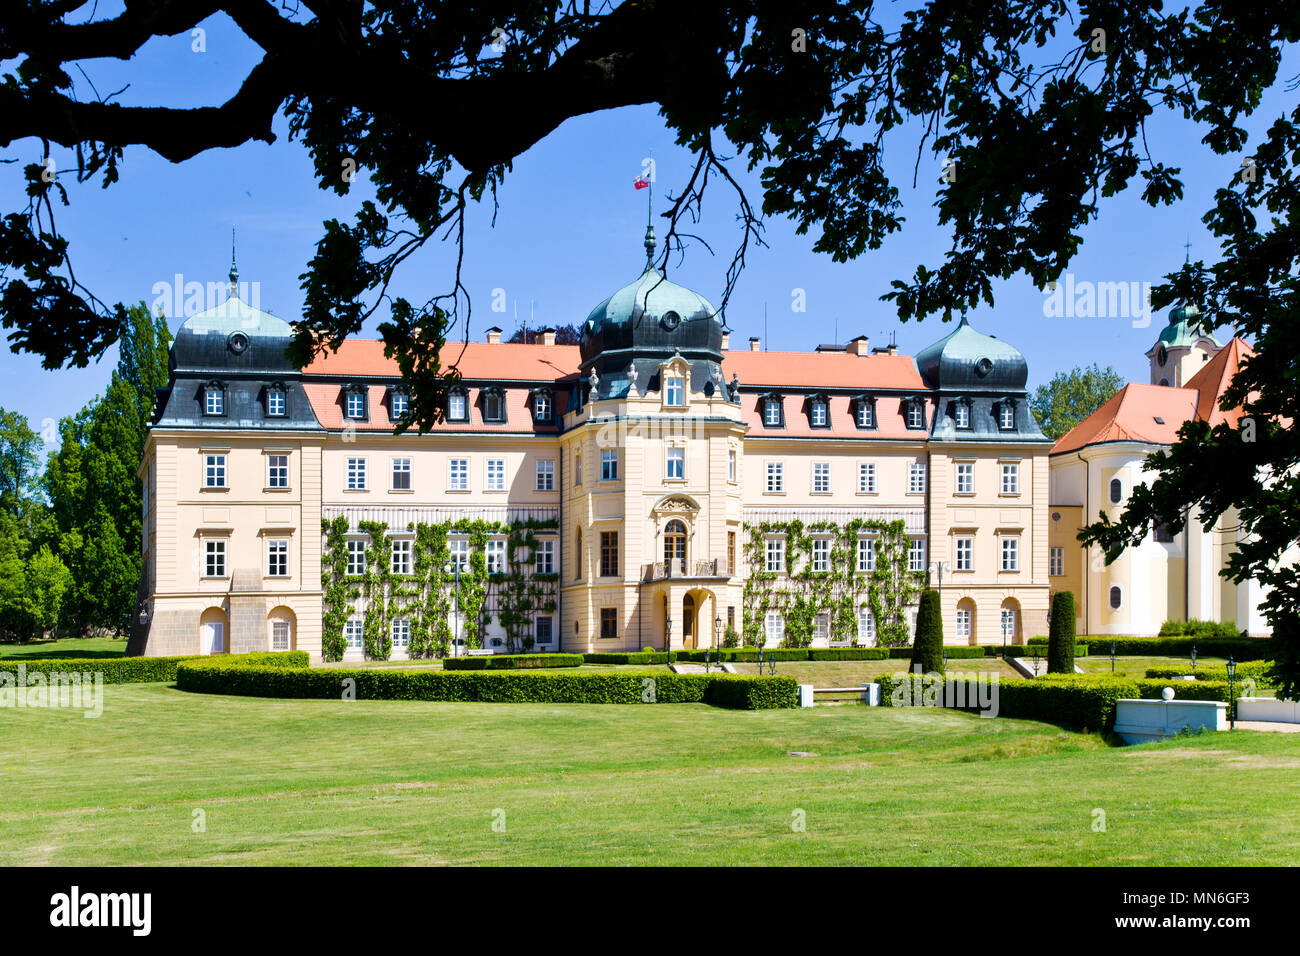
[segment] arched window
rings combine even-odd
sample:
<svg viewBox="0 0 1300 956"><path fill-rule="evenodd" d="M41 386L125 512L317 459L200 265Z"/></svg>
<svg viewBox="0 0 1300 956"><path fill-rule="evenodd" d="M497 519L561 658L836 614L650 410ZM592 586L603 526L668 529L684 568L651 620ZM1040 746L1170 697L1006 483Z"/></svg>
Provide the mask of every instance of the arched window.
<svg viewBox="0 0 1300 956"><path fill-rule="evenodd" d="M1121 502L1123 494L1122 482L1117 478L1112 478L1109 484L1109 491L1110 501L1117 504Z"/></svg>
<svg viewBox="0 0 1300 956"><path fill-rule="evenodd" d="M1122 592L1120 587L1116 586L1111 586L1109 593L1109 601L1111 609L1120 609L1122 602Z"/></svg>
<svg viewBox="0 0 1300 956"><path fill-rule="evenodd" d="M686 550L686 529L682 520L674 519L667 523L664 530L664 561L670 574L676 569L685 574Z"/></svg>

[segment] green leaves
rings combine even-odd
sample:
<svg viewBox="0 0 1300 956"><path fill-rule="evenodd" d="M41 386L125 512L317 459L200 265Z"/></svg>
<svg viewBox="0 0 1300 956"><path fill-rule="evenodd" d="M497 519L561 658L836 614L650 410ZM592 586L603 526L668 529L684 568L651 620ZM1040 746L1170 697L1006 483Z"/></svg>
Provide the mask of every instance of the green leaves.
<svg viewBox="0 0 1300 956"><path fill-rule="evenodd" d="M1031 408L1044 434L1054 440L1058 440L1112 397L1124 384L1118 373L1110 365L1102 369L1095 363L1087 367L1078 367L1067 373L1057 373L1048 384L1038 386L1029 402Z"/></svg>

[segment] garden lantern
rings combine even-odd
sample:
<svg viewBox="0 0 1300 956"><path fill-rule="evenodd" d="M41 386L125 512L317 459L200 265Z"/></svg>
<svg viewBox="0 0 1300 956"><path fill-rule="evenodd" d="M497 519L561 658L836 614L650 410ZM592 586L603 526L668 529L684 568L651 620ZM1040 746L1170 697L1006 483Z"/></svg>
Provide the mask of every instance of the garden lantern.
<svg viewBox="0 0 1300 956"><path fill-rule="evenodd" d="M1230 656L1227 662L1226 667L1230 688L1229 716L1230 718L1230 729L1235 731L1235 682L1236 664L1233 658Z"/></svg>

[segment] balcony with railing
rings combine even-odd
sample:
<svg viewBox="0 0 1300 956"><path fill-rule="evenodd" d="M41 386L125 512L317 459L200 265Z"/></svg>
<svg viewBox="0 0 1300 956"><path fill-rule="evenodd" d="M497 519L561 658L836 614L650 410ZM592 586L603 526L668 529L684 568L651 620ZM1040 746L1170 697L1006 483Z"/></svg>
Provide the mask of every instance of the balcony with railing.
<svg viewBox="0 0 1300 956"><path fill-rule="evenodd" d="M716 559L695 560L693 567L689 567L687 561L680 559L668 561L654 562L646 565L643 580L647 582L680 578L728 578L723 562Z"/></svg>

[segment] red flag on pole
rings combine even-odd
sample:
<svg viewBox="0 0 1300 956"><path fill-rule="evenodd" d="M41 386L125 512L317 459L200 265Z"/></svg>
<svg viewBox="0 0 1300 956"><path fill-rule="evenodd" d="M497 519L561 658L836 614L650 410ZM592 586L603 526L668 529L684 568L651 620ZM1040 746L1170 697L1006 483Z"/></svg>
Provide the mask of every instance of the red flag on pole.
<svg viewBox="0 0 1300 956"><path fill-rule="evenodd" d="M647 188L651 185L649 180L644 175L637 177L634 181L634 189L639 190L643 188Z"/></svg>

